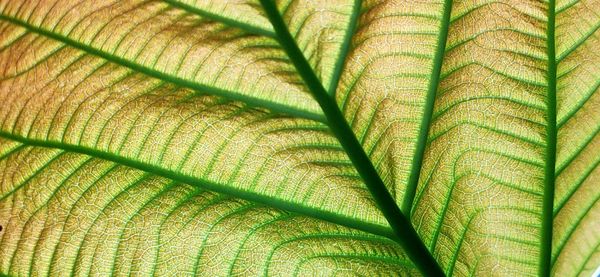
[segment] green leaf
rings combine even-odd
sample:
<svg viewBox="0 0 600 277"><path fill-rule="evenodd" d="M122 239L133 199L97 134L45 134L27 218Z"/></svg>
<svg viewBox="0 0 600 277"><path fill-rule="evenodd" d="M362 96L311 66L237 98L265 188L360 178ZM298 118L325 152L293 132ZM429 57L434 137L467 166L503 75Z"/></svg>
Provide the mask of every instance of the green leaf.
<svg viewBox="0 0 600 277"><path fill-rule="evenodd" d="M124 1L6 1L0 3L0 275L20 276L35 275L207 275L397 275L590 276L600 264L600 92L600 2L595 0L567 1L400 1L344 0L327 1L267 0L211 1L200 0Z"/></svg>
<svg viewBox="0 0 600 277"><path fill-rule="evenodd" d="M598 230L600 226L600 162L600 97L600 55L598 51L600 43L600 4L592 2L570 3L557 3L556 20L557 94L557 126L558 130L556 172L556 187L553 212L554 218L554 228L552 240L552 272L557 276L575 275L590 276L600 273L600 234Z"/></svg>

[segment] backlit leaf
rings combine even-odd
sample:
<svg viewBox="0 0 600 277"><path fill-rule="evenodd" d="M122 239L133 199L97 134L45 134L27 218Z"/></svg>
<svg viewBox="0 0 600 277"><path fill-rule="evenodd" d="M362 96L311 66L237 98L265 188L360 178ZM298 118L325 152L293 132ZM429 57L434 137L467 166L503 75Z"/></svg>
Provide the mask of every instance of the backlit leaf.
<svg viewBox="0 0 600 277"><path fill-rule="evenodd" d="M19 276L239 275L490 276L591 276L600 265L600 47L600 2L596 0L549 1L357 0L226 0L0 1L0 275Z"/></svg>

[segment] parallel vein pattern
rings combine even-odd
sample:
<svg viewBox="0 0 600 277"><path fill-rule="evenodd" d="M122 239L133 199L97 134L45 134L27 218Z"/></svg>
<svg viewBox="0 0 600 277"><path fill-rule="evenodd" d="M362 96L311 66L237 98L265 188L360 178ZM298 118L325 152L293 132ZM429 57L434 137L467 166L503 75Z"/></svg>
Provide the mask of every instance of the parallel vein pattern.
<svg viewBox="0 0 600 277"><path fill-rule="evenodd" d="M128 165L227 193L242 194L246 198L321 217L326 217L339 223L386 234L388 229L387 224L376 207L346 155L324 124L314 121L284 116L192 90L175 83L152 77L98 56L36 33L28 32L23 28L10 22L1 22L6 39L0 57L0 64L5 65L0 86L0 98L7 108L0 110L0 132L25 142L33 140L36 144L72 149L89 154L108 156L114 161L126 162ZM28 70L16 74L14 66L27 65Z"/></svg>
<svg viewBox="0 0 600 277"><path fill-rule="evenodd" d="M74 6L55 4L50 1L37 2L19 1L5 1L0 4L1 18L26 27L31 31L43 33L63 42L103 57L149 75L194 89L270 107L278 111L318 118L320 113L317 105L303 87L285 55L272 38L255 35L203 17L165 2L153 1L81 1ZM10 68L13 75L26 73L35 64L27 63L36 59L26 59L24 63Z"/></svg>
<svg viewBox="0 0 600 277"><path fill-rule="evenodd" d="M432 251L448 275L465 276L479 275L536 276L540 267L542 209L544 182L546 143L546 102L547 98L546 75L546 26L547 4L537 1L514 1L509 4L493 1L454 1L440 85L437 94L424 162L412 212L413 224Z"/></svg>
<svg viewBox="0 0 600 277"><path fill-rule="evenodd" d="M351 42L350 49L336 94L336 98L345 116L394 197L398 205L402 205L413 164L420 125L424 117L424 110L429 85L432 80L434 57L438 44L438 35L442 28L442 16L445 6L438 1L363 1L362 8L355 33Z"/></svg>
<svg viewBox="0 0 600 277"><path fill-rule="evenodd" d="M355 275L430 276L591 276L600 263L600 0L416 0L108 0L48 1L0 0L0 275L106 276L110 275L235 276Z"/></svg>
<svg viewBox="0 0 600 277"><path fill-rule="evenodd" d="M98 214L85 228L83 234L61 234L51 258L38 261L43 272L60 275L71 272L78 275L118 273L123 275L148 269L153 260L143 258L150 251L148 243L129 243L132 237L146 238L124 225L118 233L107 231L108 226L120 226L118 221L158 217L144 214L146 208L151 207L163 192L180 183L189 183L198 189L208 189L331 221L380 235L390 236L387 225L348 159L326 126L312 119L320 119L303 98L306 90L285 56L271 36L241 22L215 16L194 3L147 1L127 1L111 3L79 3L82 9L66 9L61 5L2 2L1 27L6 38L0 53L0 62L5 69L0 78L0 99L8 106L0 114L0 137L10 146L9 140L31 146L50 148L65 155L84 156L128 169L112 176L113 168L99 174L102 178L109 176L100 193L106 193L106 206L90 212L95 206L78 213L72 209L65 209L62 222ZM338 235L333 233L334 250L329 251L322 242L315 243L317 256L298 252L298 267L293 260L275 263L284 272L301 274L305 268L314 268L313 263L326 272L329 263L335 264L331 272L348 267L376 271L390 261L411 271L412 265L403 257L379 258L380 254L362 251L359 255L338 246ZM205 275L233 269L227 260L218 261L222 239L217 242L194 244L199 253L191 267L186 265L186 273ZM16 264L15 259L37 255L37 248L21 248L17 246L4 247L2 272L18 275L32 273L36 259ZM7 231L9 244L14 242L12 237L45 238L47 234L18 228L22 217L11 214L25 209L23 203L17 210L11 206ZM39 168L23 169L18 163L2 172L9 174L16 171L35 176L53 164L54 159L30 158L39 162ZM21 189L24 183L10 177L1 183L7 187L3 203L10 204L10 197ZM218 222L204 224L212 227L194 231L209 238L213 231L230 238L232 226L215 231ZM136 189L122 205L121 192L111 191L123 185ZM77 172L84 167L83 163L62 167L62 160L57 167ZM243 267L253 266L267 274L270 270L259 263L242 263ZM312 69L325 68L320 59L309 58ZM82 180L82 186L93 188L100 180ZM312 242L298 238L302 248L306 248ZM149 199L135 196L151 190ZM213 253L201 255L213 245L217 245ZM164 182L147 184L151 177ZM107 16L106 10L118 13L117 17ZM328 238L327 233L308 236ZM308 35L299 30L296 39ZM249 218L249 222L262 224L260 220ZM304 47L302 51L318 51Z"/></svg>
<svg viewBox="0 0 600 277"><path fill-rule="evenodd" d="M222 276L229 274L238 275L286 275L292 273L303 275L317 271L331 275L352 273L365 274L372 272L395 272L406 275L416 274L415 270L406 260L398 246L388 239L335 225L204 190L100 159L50 148L32 147L1 138L0 159L1 178L0 197L0 223L5 229L0 235L0 268L2 272L14 275L43 275L50 274L58 276L119 275L155 275L166 276L199 275Z"/></svg>
<svg viewBox="0 0 600 277"><path fill-rule="evenodd" d="M251 192L262 196L334 213L380 225L384 222L373 204L342 149L322 124L305 120L282 117L248 107L242 104L208 96L160 82L89 56L79 53L82 57L62 68L55 67L53 72L36 73L48 78L39 89L26 85L31 76L0 83L5 93L0 94L0 98L12 108L2 110L2 131L30 140L45 141L91 149L195 179L201 184L203 180L228 189ZM58 55L52 64L59 64L64 56ZM91 91L100 80L107 83ZM334 201L337 197L344 198L349 202ZM66 50L65 57L77 54ZM321 181L333 187L320 186ZM9 93L18 88L19 94ZM46 71L42 65L39 71Z"/></svg>
<svg viewBox="0 0 600 277"><path fill-rule="evenodd" d="M600 172L600 74L600 19L600 1L591 1L557 1L557 22L556 37L558 72L557 89L558 109L558 140L556 174L557 172L554 212L554 231L552 259L553 263L552 272L554 276L590 276L600 265Z"/></svg>

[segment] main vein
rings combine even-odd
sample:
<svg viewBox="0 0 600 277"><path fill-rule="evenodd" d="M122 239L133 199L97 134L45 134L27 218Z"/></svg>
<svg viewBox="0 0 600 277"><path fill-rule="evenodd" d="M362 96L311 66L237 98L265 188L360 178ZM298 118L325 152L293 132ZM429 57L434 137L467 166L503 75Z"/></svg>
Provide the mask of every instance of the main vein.
<svg viewBox="0 0 600 277"><path fill-rule="evenodd" d="M377 172L371 161L360 144L344 117L333 97L328 93L295 42L272 0L260 0L282 46L323 111L331 130L347 153L350 159L372 195L396 236L395 240L401 245L418 269L426 276L444 276L443 272L416 232L407 218L402 213Z"/></svg>
<svg viewBox="0 0 600 277"><path fill-rule="evenodd" d="M442 21L437 43L437 47L434 59L434 63L432 71L425 104L416 147L408 183L402 205L402 210L405 215L410 216L410 210L411 210L417 187L421 170L432 116L434 103L440 80L442 66L450 22L452 0L445 0Z"/></svg>
<svg viewBox="0 0 600 277"><path fill-rule="evenodd" d="M547 33L547 55L548 63L547 82L548 86L547 91L547 125L546 129L547 135L546 159L545 172L544 192L542 217L541 240L540 261L539 276L550 276L552 242L553 220L553 206L555 182L556 146L557 141L556 96L556 81L557 71L555 47L555 0L549 0L548 10Z"/></svg>

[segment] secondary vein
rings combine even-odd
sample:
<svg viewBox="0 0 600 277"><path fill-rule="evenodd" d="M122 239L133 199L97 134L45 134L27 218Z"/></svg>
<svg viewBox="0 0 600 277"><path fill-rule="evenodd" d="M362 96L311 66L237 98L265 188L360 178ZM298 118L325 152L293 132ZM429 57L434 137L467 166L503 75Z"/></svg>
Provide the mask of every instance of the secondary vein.
<svg viewBox="0 0 600 277"><path fill-rule="evenodd" d="M408 183L404 198L402 204L402 210L405 215L409 216L415 196L423 161L430 126L432 118L434 104L438 87L441 77L441 69L447 40L451 14L452 0L445 0L441 27L438 37L437 47L434 59L434 63L429 84L428 92L426 98L426 103L423 110L423 116L420 127L419 135L413 161Z"/></svg>
<svg viewBox="0 0 600 277"><path fill-rule="evenodd" d="M350 50L352 38L356 29L358 20L360 13L362 4L362 0L355 0L350 19L349 23L347 27L343 42L341 46L339 55L334 68L332 77L330 85L328 89L329 94L335 95L339 82L342 73L344 68L346 58Z"/></svg>
<svg viewBox="0 0 600 277"><path fill-rule="evenodd" d="M232 91L188 80L152 69L134 62L111 54L62 35L33 25L19 19L4 15L0 15L0 19L25 28L30 31L61 42L67 45L81 50L87 53L104 59L108 61L131 69L148 76L187 88L202 92L213 94L230 100L241 101L251 106L264 108L279 113L322 122L325 120L322 115L304 110L291 106L274 102Z"/></svg>
<svg viewBox="0 0 600 277"><path fill-rule="evenodd" d="M272 197L243 189L225 185L208 180L174 171L170 169L109 152L84 146L55 141L28 138L0 130L0 137L22 143L23 145L59 149L70 152L77 153L109 161L183 183L189 184L193 186L257 203L280 209L286 210L298 214L319 219L343 226L355 229L389 238L394 240L394 235L388 227L372 223L368 223L354 218L323 210L282 199Z"/></svg>

